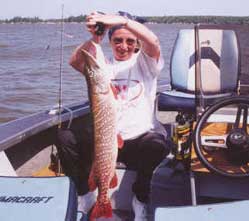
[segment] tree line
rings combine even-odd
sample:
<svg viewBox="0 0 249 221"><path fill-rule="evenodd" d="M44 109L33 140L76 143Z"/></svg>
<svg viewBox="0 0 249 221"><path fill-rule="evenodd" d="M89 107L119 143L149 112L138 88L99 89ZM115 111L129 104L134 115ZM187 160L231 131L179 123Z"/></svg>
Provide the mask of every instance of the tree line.
<svg viewBox="0 0 249 221"><path fill-rule="evenodd" d="M165 23L169 24L178 23L188 23L195 24L199 23L218 24L249 24L249 16L240 17L236 16L148 16L143 18L146 22L155 23ZM30 23L49 22L61 22L61 19L41 19L38 17L23 17L17 16L10 19L8 19L0 20L0 23ZM79 16L71 16L62 20L65 22L77 22L75 23L85 22L86 16L87 15L81 15Z"/></svg>
<svg viewBox="0 0 249 221"><path fill-rule="evenodd" d="M230 16L164 16L160 17L154 16L156 17L147 17L148 21L158 23L170 23L168 24L175 23L191 23L196 24L200 23L217 24L249 24L249 16L240 17Z"/></svg>

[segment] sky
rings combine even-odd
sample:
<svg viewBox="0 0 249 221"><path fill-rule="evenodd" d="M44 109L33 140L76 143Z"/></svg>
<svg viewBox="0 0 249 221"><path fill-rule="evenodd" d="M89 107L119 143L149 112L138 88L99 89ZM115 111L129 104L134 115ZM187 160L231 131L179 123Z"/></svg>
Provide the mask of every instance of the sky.
<svg viewBox="0 0 249 221"><path fill-rule="evenodd" d="M64 5L64 17L83 15L89 14L93 11L102 11L106 13L114 13L118 11L126 11L134 15L143 16L152 16L175 15L209 15L232 16L249 16L249 0L170 0L116 0L0 0L0 19L9 19L15 16L28 17L32 17L37 16L43 19L54 18L60 18L62 14L62 5Z"/></svg>

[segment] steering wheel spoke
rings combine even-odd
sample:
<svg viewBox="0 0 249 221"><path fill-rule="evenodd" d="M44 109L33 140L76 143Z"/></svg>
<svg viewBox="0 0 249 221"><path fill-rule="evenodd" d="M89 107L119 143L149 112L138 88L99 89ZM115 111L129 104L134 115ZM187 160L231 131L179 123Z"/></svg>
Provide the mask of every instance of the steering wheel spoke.
<svg viewBox="0 0 249 221"><path fill-rule="evenodd" d="M240 128L247 133L247 123L248 111L248 107L249 106L240 104L239 106L238 104L238 109L237 111L236 118L234 126L234 129L240 129ZM242 119L242 124L239 122L241 122L241 117ZM239 125L241 124L241 126Z"/></svg>

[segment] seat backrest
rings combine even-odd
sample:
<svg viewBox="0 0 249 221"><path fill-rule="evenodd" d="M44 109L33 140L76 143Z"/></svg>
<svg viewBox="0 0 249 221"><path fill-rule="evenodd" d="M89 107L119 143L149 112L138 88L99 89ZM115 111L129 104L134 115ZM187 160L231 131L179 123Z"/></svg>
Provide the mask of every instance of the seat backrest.
<svg viewBox="0 0 249 221"><path fill-rule="evenodd" d="M199 32L200 61L201 85L203 92L209 94L216 94L236 91L238 84L238 78L240 70L240 63L239 49L237 37L233 30L205 29L200 29ZM170 71L171 77L171 83L172 89L193 93L195 90L195 66L196 60L195 51L195 33L194 29L185 29L179 31L172 54Z"/></svg>
<svg viewBox="0 0 249 221"><path fill-rule="evenodd" d="M21 221L28 220L37 221L41 220L52 221L60 221L64 220L69 221L76 221L77 217L77 194L75 186L71 180L67 176L55 177L14 177L0 176L0 220L17 220Z"/></svg>

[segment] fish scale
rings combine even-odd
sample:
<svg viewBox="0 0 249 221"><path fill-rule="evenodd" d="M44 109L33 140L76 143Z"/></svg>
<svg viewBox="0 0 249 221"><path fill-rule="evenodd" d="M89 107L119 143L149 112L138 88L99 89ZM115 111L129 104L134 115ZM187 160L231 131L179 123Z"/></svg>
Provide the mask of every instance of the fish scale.
<svg viewBox="0 0 249 221"><path fill-rule="evenodd" d="M112 217L112 211L110 199L108 195L108 191L110 187L114 187L117 183L115 171L118 149L117 137L116 114L116 102L111 87L111 81L108 79L105 67L103 67L103 61L100 66L96 59L86 51L82 50L82 55L84 56L85 66L84 72L87 82L90 104L93 118L94 140L94 158L89 178L89 188L92 192L96 187L98 190L98 194L97 201L94 206L90 215L90 220L94 220L99 217Z"/></svg>

